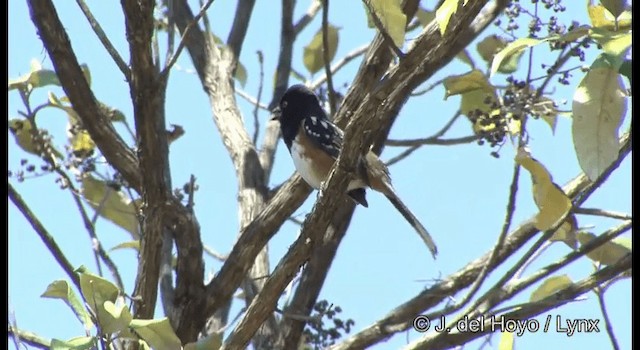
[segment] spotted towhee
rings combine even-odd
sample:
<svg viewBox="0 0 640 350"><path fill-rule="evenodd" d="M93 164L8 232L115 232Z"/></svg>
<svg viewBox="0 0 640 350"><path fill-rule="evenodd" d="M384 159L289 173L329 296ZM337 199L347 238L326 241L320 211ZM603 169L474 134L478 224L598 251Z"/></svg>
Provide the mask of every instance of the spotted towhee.
<svg viewBox="0 0 640 350"><path fill-rule="evenodd" d="M278 106L273 110L274 120L279 120L283 139L293 159L295 167L305 181L315 189L319 189L322 183L327 177L340 152L343 142L343 131L329 120L316 95L309 89L303 85L293 85L285 92ZM388 169L380 159L370 150L365 156L359 158L356 170L356 178L349 183L347 193L356 203L368 207L365 188L369 187L385 195L388 199L417 232L424 241L435 258L437 251L436 245L428 232L415 216L398 197L392 186Z"/></svg>

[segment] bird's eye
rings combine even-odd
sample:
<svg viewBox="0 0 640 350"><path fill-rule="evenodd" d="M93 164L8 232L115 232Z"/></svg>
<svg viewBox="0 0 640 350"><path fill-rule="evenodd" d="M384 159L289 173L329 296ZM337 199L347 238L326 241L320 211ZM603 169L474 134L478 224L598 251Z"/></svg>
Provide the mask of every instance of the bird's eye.
<svg viewBox="0 0 640 350"><path fill-rule="evenodd" d="M281 104L281 108L283 108L283 109L287 107L288 104L287 101L282 101Z"/></svg>

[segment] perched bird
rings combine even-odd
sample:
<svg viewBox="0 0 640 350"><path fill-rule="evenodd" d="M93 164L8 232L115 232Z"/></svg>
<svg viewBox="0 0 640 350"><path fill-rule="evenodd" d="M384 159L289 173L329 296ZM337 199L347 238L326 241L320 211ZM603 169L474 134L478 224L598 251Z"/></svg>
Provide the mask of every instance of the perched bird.
<svg viewBox="0 0 640 350"><path fill-rule="evenodd" d="M295 167L304 180L315 189L319 189L327 177L340 152L343 142L343 131L329 120L316 95L309 89L303 85L293 85L284 94L278 106L272 111L273 115L272 120L279 120L283 139L292 157ZM436 245L428 232L415 216L399 198L392 187L388 169L380 159L370 150L366 155L359 158L354 179L348 184L347 193L356 203L368 207L365 188L369 187L383 194L413 227L428 247L435 259L437 252Z"/></svg>

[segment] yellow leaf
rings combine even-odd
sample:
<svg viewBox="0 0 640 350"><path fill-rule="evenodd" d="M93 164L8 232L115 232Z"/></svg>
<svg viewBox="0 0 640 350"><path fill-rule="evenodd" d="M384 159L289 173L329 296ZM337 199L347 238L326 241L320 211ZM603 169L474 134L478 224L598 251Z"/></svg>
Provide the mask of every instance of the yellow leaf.
<svg viewBox="0 0 640 350"><path fill-rule="evenodd" d="M574 145L580 166L587 176L593 181L599 177L604 171L617 157L619 150L618 130L626 113L627 101L621 76L613 69L604 67L590 69L579 85L574 95L573 106L572 137Z"/></svg>
<svg viewBox="0 0 640 350"><path fill-rule="evenodd" d="M630 28L631 24L631 15L626 13L630 11L623 11L617 18L602 5L588 5L588 13L593 27L598 28L603 28L611 30L626 30Z"/></svg>
<svg viewBox="0 0 640 350"><path fill-rule="evenodd" d="M544 299L556 293L557 292L570 286L573 284L572 280L566 275L561 275L548 278L532 293L530 298L530 302L536 302Z"/></svg>
<svg viewBox="0 0 640 350"><path fill-rule="evenodd" d="M483 60L490 63L494 59L495 55L507 46L507 41L502 37L495 35L489 35L479 42L476 47L479 54ZM512 73L517 69L519 61L524 51L520 50L504 58L496 70L502 73Z"/></svg>
<svg viewBox="0 0 640 350"><path fill-rule="evenodd" d="M519 148L516 155L516 161L530 172L532 180L532 188L534 201L540 210L535 219L535 227L542 231L548 230L554 226L568 214L572 207L572 202L566 195L559 186L554 183L551 176L545 167L531 156L528 151L523 148Z"/></svg>
<svg viewBox="0 0 640 350"><path fill-rule="evenodd" d="M84 198L94 210L98 211L99 215L105 218L129 232L134 239L139 239L139 224L134 205L121 191L117 190L110 186L105 182L97 179L89 174L85 174L82 178L81 194Z"/></svg>
<svg viewBox="0 0 640 350"><path fill-rule="evenodd" d="M602 50L606 53L621 59L626 53L631 46L632 42L632 36L630 32L618 33L620 32L613 32L606 29L602 29L594 28L589 31L589 36L600 44L602 45Z"/></svg>
<svg viewBox="0 0 640 350"><path fill-rule="evenodd" d="M563 42L573 42L580 38L581 38L589 33L590 26L586 25L583 25L576 27L564 34L558 38L558 41Z"/></svg>
<svg viewBox="0 0 640 350"><path fill-rule="evenodd" d="M42 154L47 154L53 158L63 159L63 155L48 141L43 145L43 142L37 140L31 122L27 119L15 118L8 121L8 129L11 131L15 139L17 145L25 151L38 156L42 156Z"/></svg>
<svg viewBox="0 0 640 350"><path fill-rule="evenodd" d="M531 109L532 115L536 116L544 120L550 127L554 134L557 123L558 111L555 106L554 101L546 97L541 97L535 105L533 105Z"/></svg>
<svg viewBox="0 0 640 350"><path fill-rule="evenodd" d="M457 12L458 5L460 1L458 0L445 0L442 4L436 11L436 19L438 23L439 29L441 36L444 36L447 27L450 19L453 14Z"/></svg>
<svg viewBox="0 0 640 350"><path fill-rule="evenodd" d="M402 48L404 44L405 31L406 27L406 15L403 13L401 5L401 0L370 0L371 7L375 12L382 25L393 41L398 48Z"/></svg>
<svg viewBox="0 0 640 350"><path fill-rule="evenodd" d="M498 350L512 350L514 346L514 332L510 332L505 330L503 330L500 336L500 340L498 346Z"/></svg>
<svg viewBox="0 0 640 350"><path fill-rule="evenodd" d="M323 42L322 27L315 35L309 44L304 47L303 62L308 71L313 74L323 69L324 65ZM329 60L332 60L337 50L338 42L338 32L339 28L328 24L328 36Z"/></svg>
<svg viewBox="0 0 640 350"><path fill-rule="evenodd" d="M573 249L577 249L577 239L576 235L577 227L577 220L575 215L569 215L567 218L554 233L552 237L548 240L553 241L559 241L563 242L568 246Z"/></svg>
<svg viewBox="0 0 640 350"><path fill-rule="evenodd" d="M493 76L498 70L502 63L506 58L521 52L525 49L536 45L545 41L549 40L549 38L543 39L524 38L520 38L505 46L505 47L494 56L491 66L491 76Z"/></svg>
<svg viewBox="0 0 640 350"><path fill-rule="evenodd" d="M445 99L450 96L477 90L481 90L488 93L495 92L495 87L492 86L485 75L481 71L476 69L466 74L448 77L443 82L445 89Z"/></svg>
<svg viewBox="0 0 640 350"><path fill-rule="evenodd" d="M631 240L623 237L619 237L601 245L597 248L586 254L591 260L598 262L604 265L612 265L632 251ZM586 232L580 232L576 235L581 245L585 245L597 237L594 234Z"/></svg>

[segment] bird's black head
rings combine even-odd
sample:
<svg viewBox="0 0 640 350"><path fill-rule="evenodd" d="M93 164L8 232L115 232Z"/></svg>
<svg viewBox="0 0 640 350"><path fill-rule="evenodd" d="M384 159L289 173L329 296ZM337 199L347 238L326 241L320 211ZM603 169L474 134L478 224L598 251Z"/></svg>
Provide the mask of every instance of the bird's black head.
<svg viewBox="0 0 640 350"><path fill-rule="evenodd" d="M326 118L326 113L322 108L318 99L314 92L303 85L300 84L289 87L282 97L277 107L272 111L273 115L273 120L279 120L281 129L285 142L292 140L294 138L303 119L312 116L319 118Z"/></svg>

